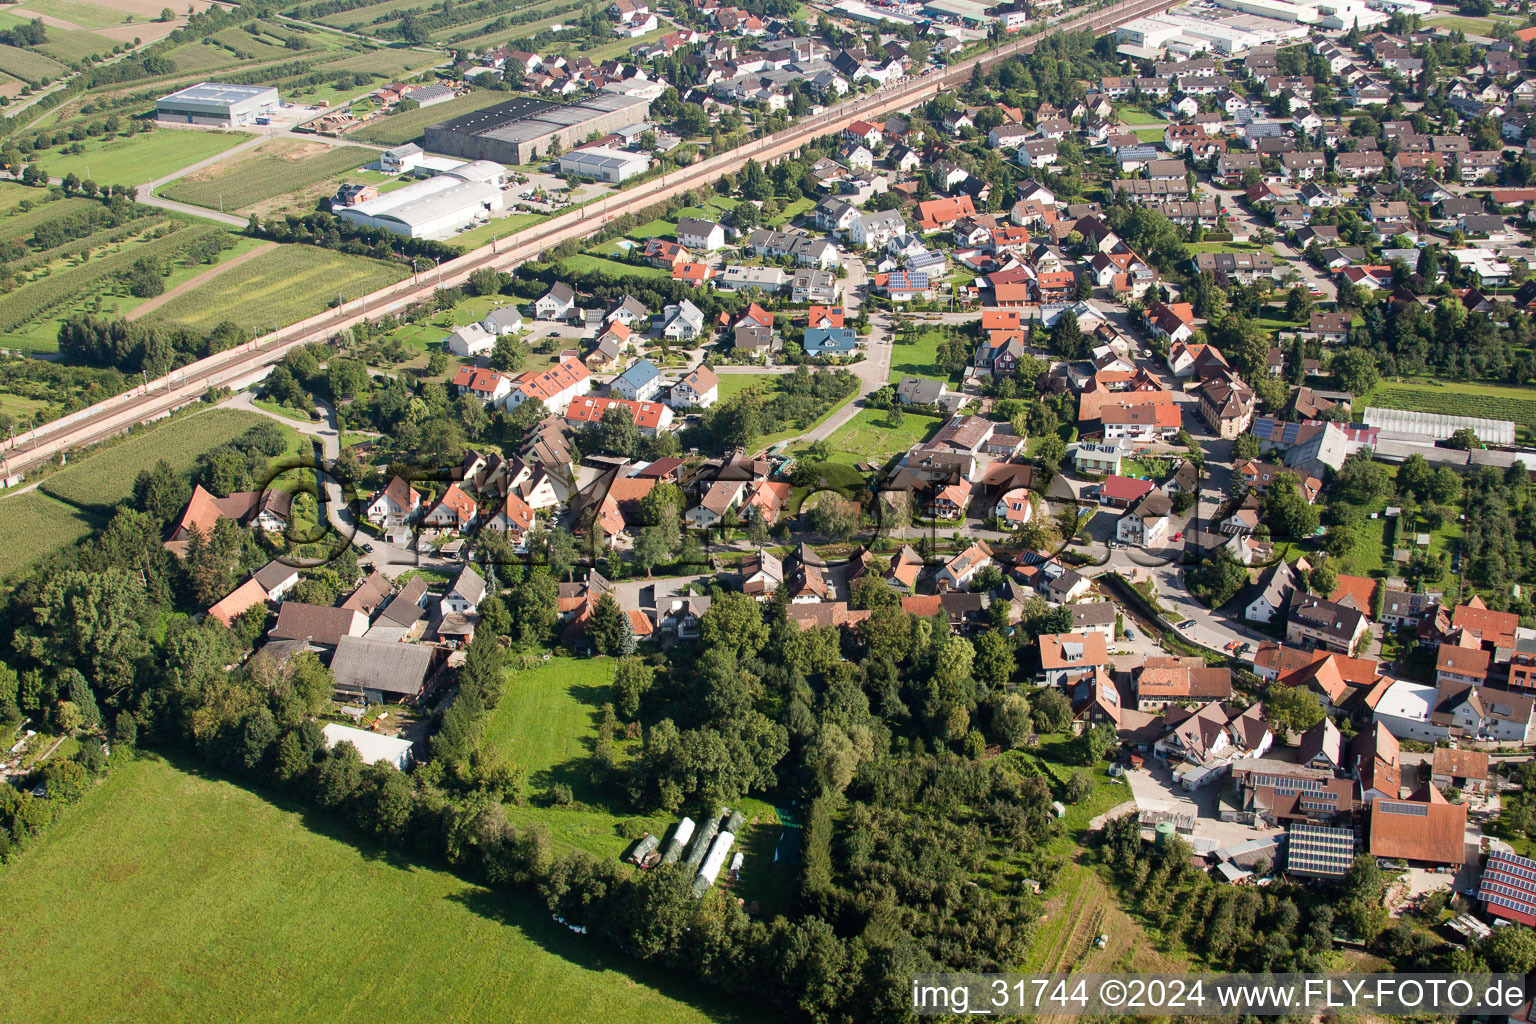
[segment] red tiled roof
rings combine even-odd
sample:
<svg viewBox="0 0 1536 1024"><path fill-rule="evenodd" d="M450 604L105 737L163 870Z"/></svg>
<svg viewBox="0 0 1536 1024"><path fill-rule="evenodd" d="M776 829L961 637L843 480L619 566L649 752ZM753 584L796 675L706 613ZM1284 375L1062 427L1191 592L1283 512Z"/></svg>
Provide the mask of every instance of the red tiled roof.
<svg viewBox="0 0 1536 1024"><path fill-rule="evenodd" d="M589 396L579 397L572 401L565 414L566 420L575 423L599 423L609 407L618 406L628 409L635 424L642 429L658 429L667 407L663 403L649 402L636 402L628 400Z"/></svg>

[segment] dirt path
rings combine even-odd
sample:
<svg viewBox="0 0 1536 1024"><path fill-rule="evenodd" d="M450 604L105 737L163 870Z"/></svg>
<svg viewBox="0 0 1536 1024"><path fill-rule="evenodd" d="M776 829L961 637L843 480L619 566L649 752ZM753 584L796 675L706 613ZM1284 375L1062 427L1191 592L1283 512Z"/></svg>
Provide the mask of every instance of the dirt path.
<svg viewBox="0 0 1536 1024"><path fill-rule="evenodd" d="M233 259L210 268L156 297L151 299L128 312L124 318L131 321L151 312L177 296L277 246L276 242L268 242L249 251Z"/></svg>

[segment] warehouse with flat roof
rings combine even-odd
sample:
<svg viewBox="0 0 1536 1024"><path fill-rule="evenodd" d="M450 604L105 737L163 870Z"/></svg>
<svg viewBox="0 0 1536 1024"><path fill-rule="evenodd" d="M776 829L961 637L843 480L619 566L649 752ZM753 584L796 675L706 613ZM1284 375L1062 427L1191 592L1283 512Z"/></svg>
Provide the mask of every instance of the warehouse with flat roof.
<svg viewBox="0 0 1536 1024"><path fill-rule="evenodd" d="M649 168L650 160L647 154L617 151L603 147L570 150L559 159L559 170L562 175L590 178L599 181L617 184L644 172Z"/></svg>
<svg viewBox="0 0 1536 1024"><path fill-rule="evenodd" d="M271 87L205 82L182 89L156 101L156 118L162 121L223 127L253 123L259 117L269 116L281 106L276 88Z"/></svg>
<svg viewBox="0 0 1536 1024"><path fill-rule="evenodd" d="M504 202L503 182L505 170L501 165L488 161L473 161L462 166L357 204L334 211L339 218L361 226L379 228L411 237L443 238L501 210Z"/></svg>
<svg viewBox="0 0 1536 1024"><path fill-rule="evenodd" d="M528 98L518 98L426 128L424 144L427 151L474 160L489 160L507 164L524 164L549 155L552 147L566 151L584 141L594 133L606 134L647 117L650 100L616 93L599 93L577 104L562 104Z"/></svg>

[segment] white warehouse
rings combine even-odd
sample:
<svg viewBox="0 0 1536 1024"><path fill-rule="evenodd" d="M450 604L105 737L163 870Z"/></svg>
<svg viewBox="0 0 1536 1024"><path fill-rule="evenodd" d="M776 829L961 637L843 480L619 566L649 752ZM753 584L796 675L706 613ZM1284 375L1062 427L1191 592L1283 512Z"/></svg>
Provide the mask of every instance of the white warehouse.
<svg viewBox="0 0 1536 1024"><path fill-rule="evenodd" d="M275 87L204 82L183 89L158 99L156 103L156 118L161 121L222 127L253 123L258 117L270 116L281 104Z"/></svg>
<svg viewBox="0 0 1536 1024"><path fill-rule="evenodd" d="M646 154L617 151L603 147L570 150L559 158L559 170L562 175L590 178L599 181L617 184L644 172L649 168L650 160Z"/></svg>
<svg viewBox="0 0 1536 1024"><path fill-rule="evenodd" d="M490 161L476 160L446 172L338 211L338 217L362 226L379 228L412 237L444 237L501 210L504 199L502 186L506 168Z"/></svg>

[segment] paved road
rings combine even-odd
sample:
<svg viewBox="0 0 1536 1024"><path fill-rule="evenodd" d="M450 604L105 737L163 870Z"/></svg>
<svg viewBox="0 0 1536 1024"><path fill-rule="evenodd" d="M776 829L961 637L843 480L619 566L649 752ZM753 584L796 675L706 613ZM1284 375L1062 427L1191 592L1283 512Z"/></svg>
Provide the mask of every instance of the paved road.
<svg viewBox="0 0 1536 1024"><path fill-rule="evenodd" d="M893 338L887 313L876 311L870 317L872 331L864 341L865 358L847 367L860 381L857 393L846 405L824 421L793 440L807 442L827 439L852 420L864 406L864 400L887 384L893 355ZM868 273L861 257L855 254L844 258L849 273L844 283L843 304L849 320L856 317L861 309L868 286Z"/></svg>

